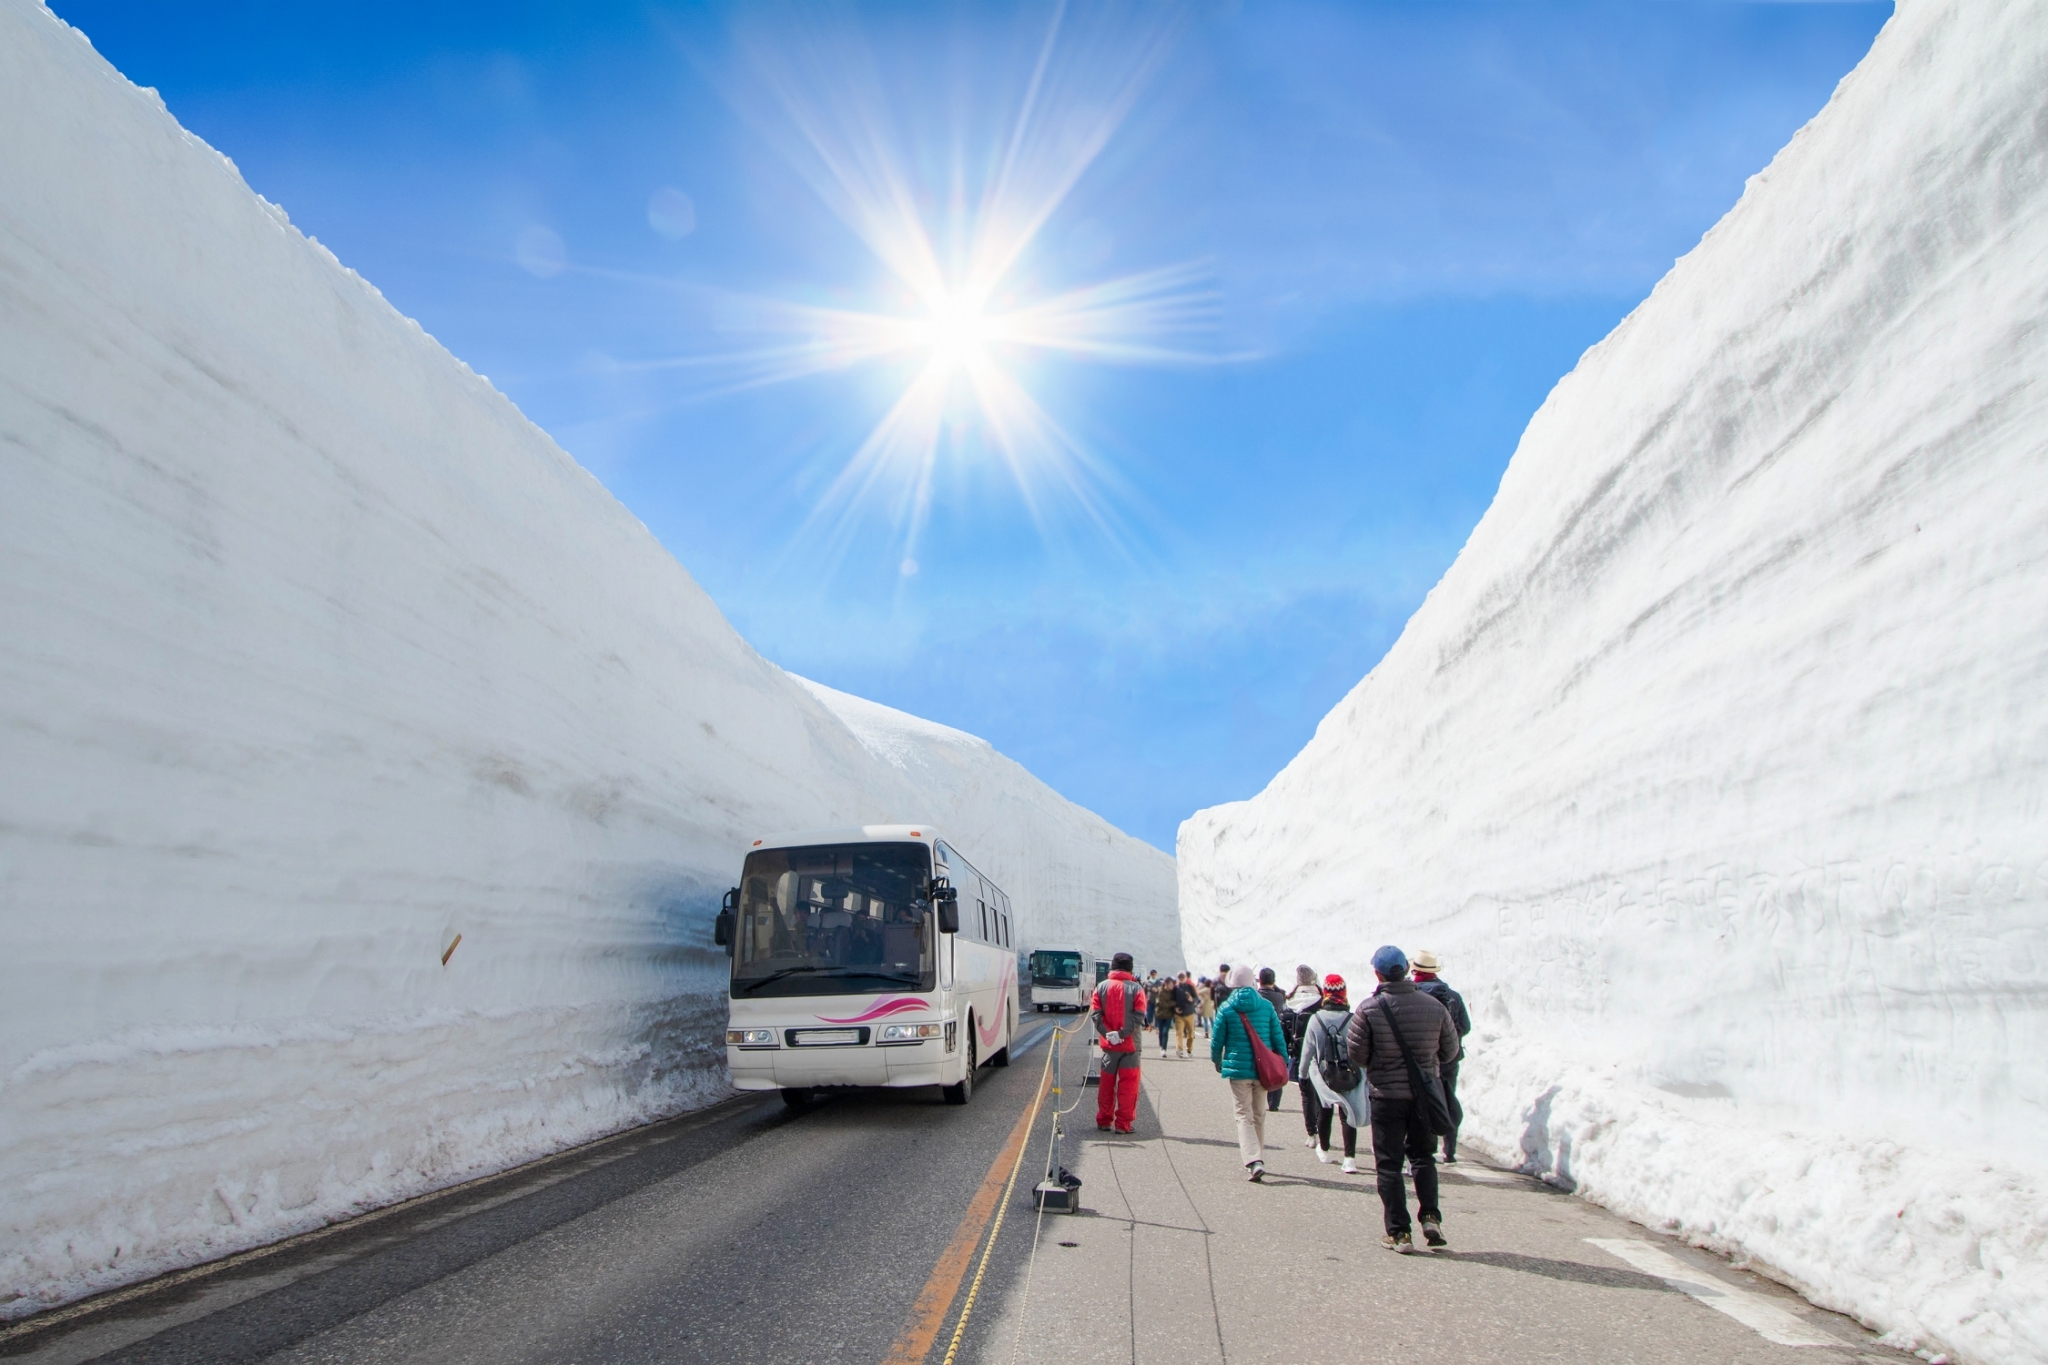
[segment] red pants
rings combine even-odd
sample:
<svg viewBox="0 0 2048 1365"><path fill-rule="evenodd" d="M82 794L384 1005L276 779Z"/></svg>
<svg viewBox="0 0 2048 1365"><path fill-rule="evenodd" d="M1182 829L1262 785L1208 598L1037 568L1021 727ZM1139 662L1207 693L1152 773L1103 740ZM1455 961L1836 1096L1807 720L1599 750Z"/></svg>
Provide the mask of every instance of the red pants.
<svg viewBox="0 0 2048 1365"><path fill-rule="evenodd" d="M1129 1132L1133 1126L1139 1093L1140 1075L1138 1052L1115 1052L1104 1050L1102 1056L1098 1093L1097 1127L1113 1125L1118 1131Z"/></svg>

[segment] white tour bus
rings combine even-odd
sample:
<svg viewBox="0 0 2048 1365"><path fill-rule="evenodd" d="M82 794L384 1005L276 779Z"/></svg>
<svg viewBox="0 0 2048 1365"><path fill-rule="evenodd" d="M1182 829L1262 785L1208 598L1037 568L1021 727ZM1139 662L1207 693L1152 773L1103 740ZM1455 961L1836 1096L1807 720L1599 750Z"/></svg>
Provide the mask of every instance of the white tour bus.
<svg viewBox="0 0 2048 1365"><path fill-rule="evenodd" d="M1085 1010L1089 1007L1095 982L1093 975L1094 955L1081 948L1038 948L1031 953L1029 961L1034 1009L1039 1012L1052 1008Z"/></svg>
<svg viewBox="0 0 2048 1365"><path fill-rule="evenodd" d="M732 956L727 1049L732 1080L740 1090L778 1089L792 1106L807 1101L816 1087L940 1085L947 1103L967 1103L979 1065L1007 1066L1018 1020L1017 965L1009 900L928 825L880 825L786 835L757 841L745 858L740 885L727 893L713 937Z"/></svg>

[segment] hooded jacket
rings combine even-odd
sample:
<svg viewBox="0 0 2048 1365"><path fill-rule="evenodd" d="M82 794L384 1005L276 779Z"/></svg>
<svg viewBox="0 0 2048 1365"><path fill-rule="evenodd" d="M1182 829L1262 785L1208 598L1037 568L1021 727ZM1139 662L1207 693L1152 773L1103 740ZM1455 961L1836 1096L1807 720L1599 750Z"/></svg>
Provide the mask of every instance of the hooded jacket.
<svg viewBox="0 0 2048 1365"><path fill-rule="evenodd" d="M1106 980L1096 987L1092 999L1091 1018L1096 1035L1105 1040L1100 1044L1104 1052L1136 1052L1139 1037L1145 1025L1146 991L1129 972L1111 971ZM1115 1004L1115 997L1121 997L1121 1003L1114 1012L1121 1016L1114 1025L1109 1020L1110 1006ZM1111 1030L1119 1033L1119 1041L1112 1043L1105 1039Z"/></svg>
<svg viewBox="0 0 2048 1365"><path fill-rule="evenodd" d="M1389 1010L1423 1075L1440 1077L1441 1067L1457 1059L1461 1042L1449 1011L1432 996L1419 990L1411 980L1382 982L1375 994L1354 1009L1347 1033L1350 1059L1364 1071L1372 1098L1413 1099L1406 1062L1387 1014Z"/></svg>
<svg viewBox="0 0 2048 1365"><path fill-rule="evenodd" d="M1211 1031L1211 1058L1226 1080L1254 1080L1258 1078L1253 1052L1246 1030L1247 1025L1258 1030L1260 1036L1277 1055L1286 1056L1286 1043L1277 1012L1253 987L1239 987L1217 1008Z"/></svg>

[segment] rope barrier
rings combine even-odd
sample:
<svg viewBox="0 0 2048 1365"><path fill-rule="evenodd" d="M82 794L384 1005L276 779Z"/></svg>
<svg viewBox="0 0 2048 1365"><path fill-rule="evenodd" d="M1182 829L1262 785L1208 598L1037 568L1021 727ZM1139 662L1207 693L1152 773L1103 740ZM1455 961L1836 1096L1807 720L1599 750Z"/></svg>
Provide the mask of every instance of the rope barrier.
<svg viewBox="0 0 2048 1365"><path fill-rule="evenodd" d="M954 1365L986 1271L1001 1231L1018 1176L1030 1147L1027 1141L1019 1145L1019 1149L983 1253L944 1358L944 1365ZM1035 1125L1036 1116L1047 1092L1047 1083L1051 1078L1054 1060L1058 1053L1058 1032L1057 1027L1031 1113L1030 1123Z"/></svg>

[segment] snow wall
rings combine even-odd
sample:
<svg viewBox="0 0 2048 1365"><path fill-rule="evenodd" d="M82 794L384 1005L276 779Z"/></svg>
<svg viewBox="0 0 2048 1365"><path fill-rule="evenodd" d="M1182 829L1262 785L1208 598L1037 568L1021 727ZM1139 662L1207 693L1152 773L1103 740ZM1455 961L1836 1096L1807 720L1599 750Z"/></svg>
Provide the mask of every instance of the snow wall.
<svg viewBox="0 0 2048 1365"><path fill-rule="evenodd" d="M40 6L0 7L0 784L0 1317L281 1236L689 1106L723 1092L722 955L709 946L709 920L749 841L771 830L898 820L935 821L1013 897L1021 940L1110 934L1161 967L1180 964L1172 860L1058 796L980 740L796 681L755 654L649 532L500 395L247 189L234 169Z"/></svg>
<svg viewBox="0 0 2048 1365"><path fill-rule="evenodd" d="M1814 1297L1924 1346L1991 1363L2048 1357L2048 487L2048 3L1908 0L1833 98L1639 308L1560 382L1529 424L1488 513L1384 660L1321 723L1311 743L1253 800L1198 812L1177 844L1187 957L1336 968L1359 980L1379 942L1436 950L1479 1016L1463 1079L1468 1131L1525 1166L1651 1224L1754 1258Z"/></svg>

